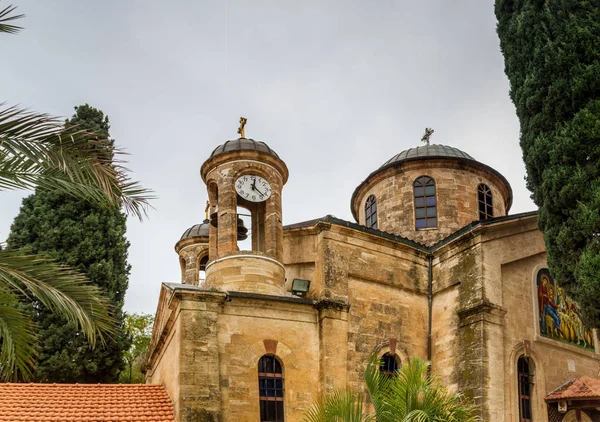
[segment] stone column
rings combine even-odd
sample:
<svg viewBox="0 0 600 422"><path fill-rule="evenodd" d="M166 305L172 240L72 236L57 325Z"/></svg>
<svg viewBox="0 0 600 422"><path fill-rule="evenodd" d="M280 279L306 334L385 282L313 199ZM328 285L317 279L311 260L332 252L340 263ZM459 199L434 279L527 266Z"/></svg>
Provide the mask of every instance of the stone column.
<svg viewBox="0 0 600 422"><path fill-rule="evenodd" d="M225 256L229 253L237 250L237 204L236 193L234 188L234 184L230 183L228 179L224 179L222 184L219 188L218 217L218 258Z"/></svg>
<svg viewBox="0 0 600 422"><path fill-rule="evenodd" d="M179 410L177 420L183 422L215 422L221 420L221 404L217 320L222 304L225 299L225 293L205 292L200 295L196 294L187 301L184 295L180 305L181 333L179 377L180 385Z"/></svg>
<svg viewBox="0 0 600 422"><path fill-rule="evenodd" d="M347 378L347 368L348 320L349 304L341 302L326 300L321 300L316 305L319 315L319 337L320 353L319 360L320 364L319 393L329 393L336 389L341 389L346 388Z"/></svg>
<svg viewBox="0 0 600 422"><path fill-rule="evenodd" d="M271 196L266 204L265 227L265 251L266 255L275 259L279 262L283 262L283 237L282 214L282 208L281 195L282 185L279 175L275 178L273 178L271 187L272 191Z"/></svg>
<svg viewBox="0 0 600 422"><path fill-rule="evenodd" d="M506 310L484 299L472 305L458 310L459 321L459 348L460 352L459 371L459 390L463 391L467 397L471 399L480 410L480 416L486 421L503 421L503 396L494 395L498 389L491 389L491 385L497 384L498 379L503 382L504 373L503 368L503 356L498 356L498 353L502 354L503 342L502 323ZM493 403L494 397L500 403Z"/></svg>

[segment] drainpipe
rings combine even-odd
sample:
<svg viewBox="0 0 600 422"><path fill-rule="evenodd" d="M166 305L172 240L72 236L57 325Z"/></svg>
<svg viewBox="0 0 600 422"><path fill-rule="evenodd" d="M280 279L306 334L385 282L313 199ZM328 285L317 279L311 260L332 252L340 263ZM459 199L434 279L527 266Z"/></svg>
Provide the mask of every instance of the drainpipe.
<svg viewBox="0 0 600 422"><path fill-rule="evenodd" d="M433 271L433 255L429 253L428 258L428 329L427 352L427 360L429 363L427 367L428 378L431 374L432 347L432 307L433 295L432 291Z"/></svg>

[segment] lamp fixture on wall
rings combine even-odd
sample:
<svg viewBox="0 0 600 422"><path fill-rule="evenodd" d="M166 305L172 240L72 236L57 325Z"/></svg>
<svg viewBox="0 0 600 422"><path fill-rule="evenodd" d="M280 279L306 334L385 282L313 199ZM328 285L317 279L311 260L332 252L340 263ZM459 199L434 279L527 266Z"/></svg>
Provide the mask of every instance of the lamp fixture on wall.
<svg viewBox="0 0 600 422"><path fill-rule="evenodd" d="M310 280L298 279L293 279L292 284L292 294L301 297L305 297L309 289L311 281Z"/></svg>

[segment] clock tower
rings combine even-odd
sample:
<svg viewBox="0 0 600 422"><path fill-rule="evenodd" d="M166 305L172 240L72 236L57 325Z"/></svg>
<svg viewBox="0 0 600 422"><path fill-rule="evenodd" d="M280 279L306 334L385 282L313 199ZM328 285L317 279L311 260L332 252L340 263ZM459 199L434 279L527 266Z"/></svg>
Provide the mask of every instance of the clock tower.
<svg viewBox="0 0 600 422"><path fill-rule="evenodd" d="M209 246L209 258L206 267L206 288L213 288L223 291L232 291L276 295L284 295L285 272L283 265L283 235L281 191L288 178L288 167L271 148L263 142L245 138L243 128L244 118L239 132L242 137L228 141L216 148L201 167L201 176L207 187L209 200L210 227ZM251 227L245 227L243 221L238 214L239 207L245 210L251 215ZM250 236L251 250L239 250L238 241Z"/></svg>

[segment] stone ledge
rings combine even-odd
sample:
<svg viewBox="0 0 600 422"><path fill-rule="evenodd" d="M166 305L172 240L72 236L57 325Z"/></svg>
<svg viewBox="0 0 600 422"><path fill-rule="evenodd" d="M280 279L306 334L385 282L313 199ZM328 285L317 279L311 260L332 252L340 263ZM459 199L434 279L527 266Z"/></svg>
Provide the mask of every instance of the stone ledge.
<svg viewBox="0 0 600 422"><path fill-rule="evenodd" d="M492 303L487 300L481 300L470 306L459 309L456 312L460 320L460 326L463 327L477 322L484 321L499 325L503 325L503 316L507 313L506 309L498 305Z"/></svg>
<svg viewBox="0 0 600 422"><path fill-rule="evenodd" d="M315 308L319 311L330 309L339 311L348 312L351 304L342 301L325 299L321 299L314 304Z"/></svg>

